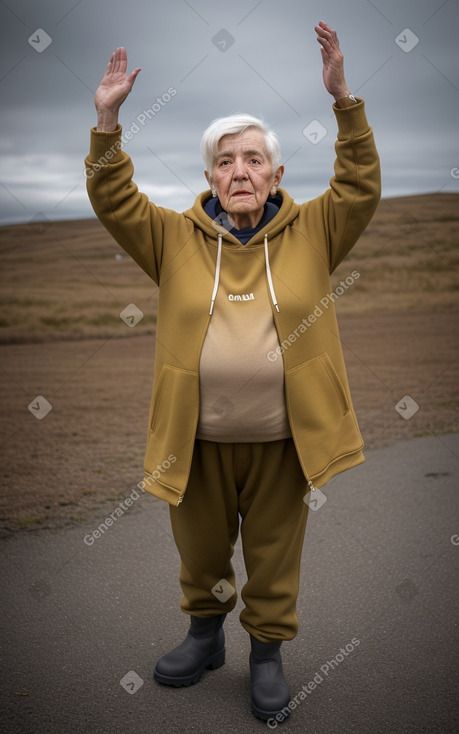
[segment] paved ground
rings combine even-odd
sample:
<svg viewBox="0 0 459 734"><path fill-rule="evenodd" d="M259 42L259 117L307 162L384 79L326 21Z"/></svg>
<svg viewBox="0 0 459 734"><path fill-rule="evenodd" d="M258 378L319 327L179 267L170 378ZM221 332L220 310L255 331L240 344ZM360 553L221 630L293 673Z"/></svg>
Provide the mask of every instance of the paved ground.
<svg viewBox="0 0 459 734"><path fill-rule="evenodd" d="M293 642L284 644L284 664L292 695L300 702L282 731L313 734L455 732L459 730L458 674L459 468L459 434L415 439L367 453L366 464L336 479L323 490L328 500L309 517L303 557L302 588L299 603L300 633ZM251 714L248 691L248 637L239 625L236 611L227 620L227 662L221 670L207 672L197 685L186 689L169 689L153 682L152 672L156 659L182 639L187 623L179 609L178 562L169 527L167 505L147 495L143 497L91 546L83 541L105 517L81 527L17 535L2 542L1 579L2 686L0 731L7 733L116 734L123 732L179 734L250 733L268 729ZM241 587L244 575L240 545L234 557Z"/></svg>

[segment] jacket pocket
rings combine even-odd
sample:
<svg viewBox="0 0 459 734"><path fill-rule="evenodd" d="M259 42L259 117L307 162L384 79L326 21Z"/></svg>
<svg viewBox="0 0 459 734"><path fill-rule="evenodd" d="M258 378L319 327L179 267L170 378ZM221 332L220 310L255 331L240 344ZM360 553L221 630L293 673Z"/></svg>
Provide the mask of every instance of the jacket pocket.
<svg viewBox="0 0 459 734"><path fill-rule="evenodd" d="M167 382L169 377L171 377L173 368L163 364L162 366L154 398L152 417L151 418L150 430L154 431L160 413Z"/></svg>
<svg viewBox="0 0 459 734"><path fill-rule="evenodd" d="M330 380L331 384L336 392L337 397L341 406L343 414L344 415L350 410L350 406L342 384L336 371L327 353L323 353L318 358Z"/></svg>
<svg viewBox="0 0 459 734"><path fill-rule="evenodd" d="M296 400L300 399L309 415L316 415L316 421L321 423L320 415L326 423L328 419L336 419L339 414L344 415L351 409L345 390L328 354L325 352L292 369L287 372L289 382L293 385Z"/></svg>
<svg viewBox="0 0 459 734"><path fill-rule="evenodd" d="M193 449L199 410L199 375L194 372L163 364L154 393L144 466L146 472L154 476L158 483L164 485L183 493L187 483Z"/></svg>
<svg viewBox="0 0 459 734"><path fill-rule="evenodd" d="M287 371L285 377L289 413L293 436L299 452L310 475L316 475L339 457L360 450L363 444L349 397L328 354L325 352Z"/></svg>

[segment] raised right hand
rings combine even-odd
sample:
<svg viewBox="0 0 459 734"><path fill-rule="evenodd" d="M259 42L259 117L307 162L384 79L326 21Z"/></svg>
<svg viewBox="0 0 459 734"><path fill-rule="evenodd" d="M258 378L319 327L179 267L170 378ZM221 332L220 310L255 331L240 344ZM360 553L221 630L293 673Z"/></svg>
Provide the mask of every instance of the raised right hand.
<svg viewBox="0 0 459 734"><path fill-rule="evenodd" d="M110 121L107 126L112 127L112 121L118 117L118 112L121 105L125 100L131 91L136 78L141 69L136 67L129 75L126 74L127 64L127 54L124 47L119 47L111 56L104 76L95 94L95 105L99 120Z"/></svg>

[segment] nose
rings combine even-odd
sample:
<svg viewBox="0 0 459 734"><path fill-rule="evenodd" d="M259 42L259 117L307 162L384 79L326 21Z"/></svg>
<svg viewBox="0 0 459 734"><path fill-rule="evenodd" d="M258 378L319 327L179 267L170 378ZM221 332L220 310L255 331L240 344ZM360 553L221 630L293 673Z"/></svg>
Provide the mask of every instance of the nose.
<svg viewBox="0 0 459 734"><path fill-rule="evenodd" d="M233 171L233 180L240 180L247 179L247 173L242 159L236 158Z"/></svg>

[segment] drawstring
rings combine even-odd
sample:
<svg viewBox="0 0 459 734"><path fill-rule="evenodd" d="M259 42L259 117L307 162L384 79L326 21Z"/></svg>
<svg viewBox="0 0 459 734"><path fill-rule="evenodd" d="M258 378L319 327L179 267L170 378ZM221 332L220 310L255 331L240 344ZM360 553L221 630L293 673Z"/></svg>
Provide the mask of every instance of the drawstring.
<svg viewBox="0 0 459 734"><path fill-rule="evenodd" d="M268 237L265 233L264 242L265 259L267 278L269 287L272 301L275 308L279 313L279 309L275 292L272 280L269 260L268 245Z"/></svg>
<svg viewBox="0 0 459 734"><path fill-rule="evenodd" d="M212 294L209 314L212 315L216 297L219 285L220 271L221 264L222 242L222 235L220 232L218 235L218 244L216 265L214 281L214 285Z"/></svg>
<svg viewBox="0 0 459 734"><path fill-rule="evenodd" d="M214 280L214 285L211 300L209 315L212 315L217 294L219 286L221 264L222 246L222 234L218 233L218 243L216 264ZM279 309L272 279L269 260L268 245L268 237L265 233L264 243L265 261L267 278L271 297L275 309L279 312Z"/></svg>

